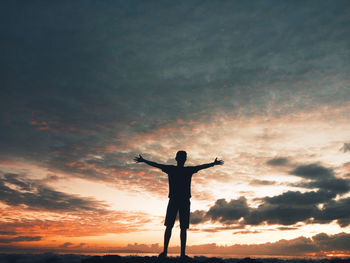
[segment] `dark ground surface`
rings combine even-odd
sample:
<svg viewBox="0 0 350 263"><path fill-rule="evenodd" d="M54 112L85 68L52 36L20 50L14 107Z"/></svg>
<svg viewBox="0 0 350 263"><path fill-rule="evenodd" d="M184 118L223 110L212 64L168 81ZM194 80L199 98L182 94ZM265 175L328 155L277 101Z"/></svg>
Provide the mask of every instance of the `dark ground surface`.
<svg viewBox="0 0 350 263"><path fill-rule="evenodd" d="M255 259L251 258L237 259L224 259L212 257L211 258L203 257L197 257L191 258L184 260L180 258L168 258L160 260L156 257L122 257L116 256L110 255L112 256L97 256L89 258L83 259L81 263L144 263L350 263L350 259L325 259L321 260L301 259L291 259L287 260L277 259Z"/></svg>
<svg viewBox="0 0 350 263"><path fill-rule="evenodd" d="M279 259L273 258L255 259L251 258L237 259L233 258L231 259L227 259L203 257L196 257L185 260L181 260L180 258L176 258L170 257L160 261L157 257L149 257L131 256L123 257L115 255L95 256L73 255L60 255L48 253L49 254L0 254L0 263L186 263L184 262L193 263L350 263L350 259L322 259L318 260L314 259Z"/></svg>

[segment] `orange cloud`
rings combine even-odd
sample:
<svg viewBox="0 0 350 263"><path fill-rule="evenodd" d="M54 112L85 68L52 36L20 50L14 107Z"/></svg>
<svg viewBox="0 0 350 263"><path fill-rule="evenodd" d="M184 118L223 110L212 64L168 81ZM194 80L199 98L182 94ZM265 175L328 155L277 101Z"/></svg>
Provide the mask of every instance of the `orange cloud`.
<svg viewBox="0 0 350 263"><path fill-rule="evenodd" d="M95 236L100 236L108 234L112 234L129 233L142 230L147 228L147 224L152 222L150 216L144 213L133 213L110 211L103 214L94 212L74 213L53 213L42 211L32 211L25 208L8 206L0 212L0 229L6 229L7 232L16 234L22 236L41 236L47 239L55 236L72 237Z"/></svg>

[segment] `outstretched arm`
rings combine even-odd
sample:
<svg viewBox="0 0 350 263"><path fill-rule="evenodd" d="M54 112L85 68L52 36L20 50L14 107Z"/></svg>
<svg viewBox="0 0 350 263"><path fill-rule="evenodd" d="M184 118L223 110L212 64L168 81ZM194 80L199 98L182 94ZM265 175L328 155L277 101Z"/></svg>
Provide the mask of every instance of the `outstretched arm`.
<svg viewBox="0 0 350 263"><path fill-rule="evenodd" d="M139 163L143 162L149 165L160 169L164 169L166 165L157 163L155 162L154 162L144 159L140 154L139 157L136 157L134 158L135 162Z"/></svg>
<svg viewBox="0 0 350 263"><path fill-rule="evenodd" d="M201 169L206 169L212 167L216 165L221 165L225 162L222 160L217 160L217 158L215 158L214 162L200 165L195 167L196 171L203 170Z"/></svg>

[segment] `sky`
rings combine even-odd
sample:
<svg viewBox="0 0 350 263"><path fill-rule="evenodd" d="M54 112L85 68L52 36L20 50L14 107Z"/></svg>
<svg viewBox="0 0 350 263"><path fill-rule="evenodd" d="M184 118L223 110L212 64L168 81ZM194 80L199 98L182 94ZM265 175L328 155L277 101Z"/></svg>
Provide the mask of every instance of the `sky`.
<svg viewBox="0 0 350 263"><path fill-rule="evenodd" d="M144 158L161 163L174 164L177 150L187 150L189 166L212 162L217 157L225 161L224 165L201 171L192 177L191 224L188 234L188 253L196 254L323 257L350 256L350 2L345 0L327 1L253 1L166 1L92 1L2 1L0 12L0 93L0 252L112 253L133 251L160 252L162 247L165 215L168 198L168 178L163 172L132 160L141 153ZM179 228L176 222L169 252L179 253Z"/></svg>

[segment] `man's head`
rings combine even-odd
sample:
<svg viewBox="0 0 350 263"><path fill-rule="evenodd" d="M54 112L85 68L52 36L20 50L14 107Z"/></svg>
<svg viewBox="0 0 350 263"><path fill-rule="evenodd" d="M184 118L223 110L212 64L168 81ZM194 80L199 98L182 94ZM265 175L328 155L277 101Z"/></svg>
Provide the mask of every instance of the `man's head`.
<svg viewBox="0 0 350 263"><path fill-rule="evenodd" d="M186 161L187 157L187 153L184 151L178 151L176 155L175 159L177 162L179 166L183 166Z"/></svg>

